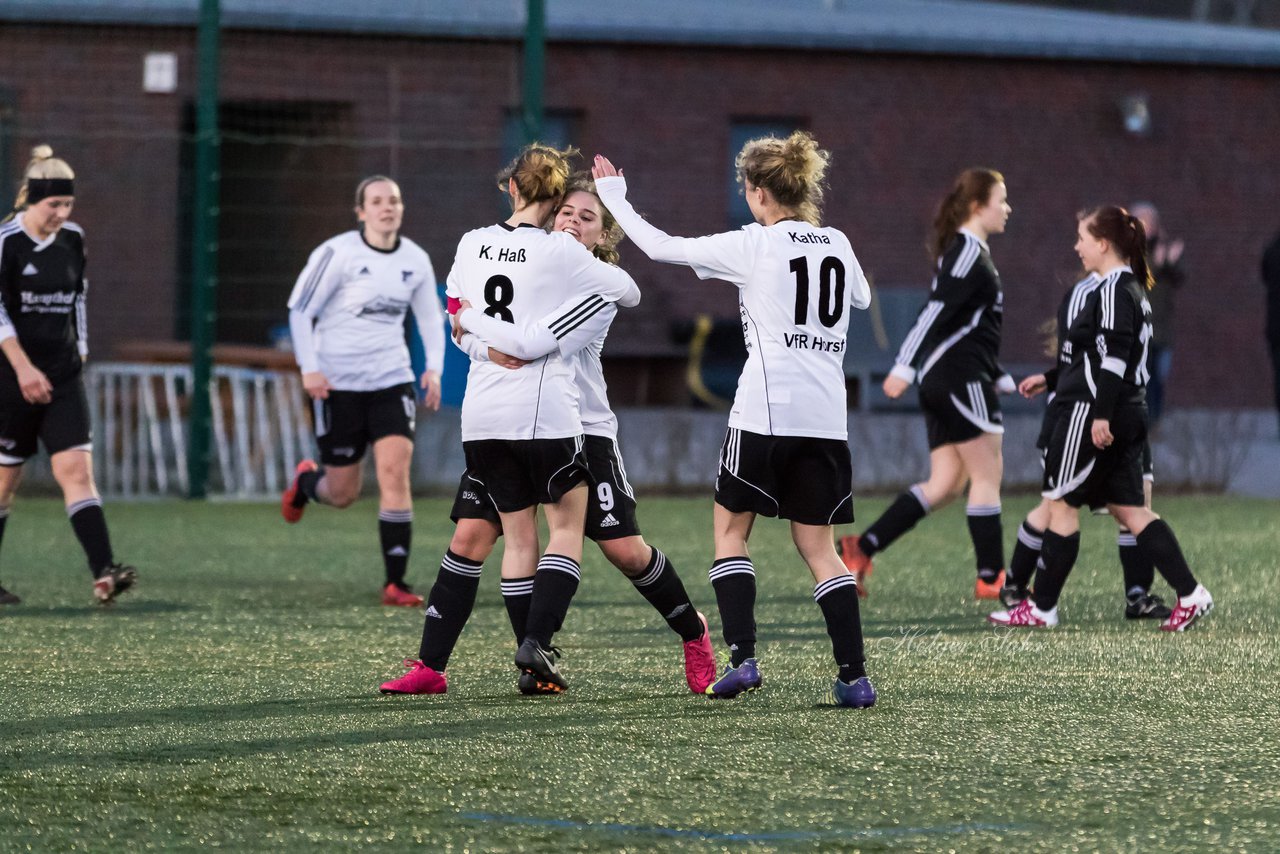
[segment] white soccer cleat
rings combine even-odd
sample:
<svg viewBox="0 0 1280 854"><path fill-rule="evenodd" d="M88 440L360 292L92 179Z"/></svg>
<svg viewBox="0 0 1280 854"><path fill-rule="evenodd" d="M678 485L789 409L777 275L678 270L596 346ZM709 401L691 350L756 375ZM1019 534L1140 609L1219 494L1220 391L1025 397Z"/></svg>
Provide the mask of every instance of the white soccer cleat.
<svg viewBox="0 0 1280 854"><path fill-rule="evenodd" d="M1048 628L1055 627L1058 623L1057 610L1056 606L1048 611L1040 611L1029 597L1008 610L997 611L989 614L987 618L988 622L999 626Z"/></svg>
<svg viewBox="0 0 1280 854"><path fill-rule="evenodd" d="M1177 603L1171 614L1160 626L1161 631L1174 632L1184 631L1189 627L1200 617L1212 610L1214 603L1210 593L1199 583L1190 595L1178 598Z"/></svg>

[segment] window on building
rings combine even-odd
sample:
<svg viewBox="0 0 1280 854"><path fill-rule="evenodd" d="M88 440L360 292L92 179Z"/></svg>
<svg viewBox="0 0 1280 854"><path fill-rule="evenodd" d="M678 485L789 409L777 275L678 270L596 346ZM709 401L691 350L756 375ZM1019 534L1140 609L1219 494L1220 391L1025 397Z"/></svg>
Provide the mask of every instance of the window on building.
<svg viewBox="0 0 1280 854"><path fill-rule="evenodd" d="M796 118L762 119L757 118L733 119L730 130L730 143L727 168L729 197L728 208L729 229L735 229L754 221L737 177L735 162L736 156L746 142L751 139L771 135L784 138L796 130L804 128L806 124L804 120Z"/></svg>

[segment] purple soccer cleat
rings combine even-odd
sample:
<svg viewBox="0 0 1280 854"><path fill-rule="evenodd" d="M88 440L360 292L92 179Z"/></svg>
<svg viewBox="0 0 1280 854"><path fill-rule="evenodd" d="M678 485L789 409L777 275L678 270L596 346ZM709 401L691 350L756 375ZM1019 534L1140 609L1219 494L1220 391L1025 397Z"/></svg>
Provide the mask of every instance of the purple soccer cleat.
<svg viewBox="0 0 1280 854"><path fill-rule="evenodd" d="M877 694L868 677L864 676L850 683L843 682L838 679L834 682L831 695L832 704L839 707L856 708L868 708L874 705L877 699Z"/></svg>
<svg viewBox="0 0 1280 854"><path fill-rule="evenodd" d="M705 693L709 696L720 699L728 699L733 698L747 691L758 689L762 683L762 679L756 658L751 658L744 661L736 667L727 665L719 680L707 687Z"/></svg>

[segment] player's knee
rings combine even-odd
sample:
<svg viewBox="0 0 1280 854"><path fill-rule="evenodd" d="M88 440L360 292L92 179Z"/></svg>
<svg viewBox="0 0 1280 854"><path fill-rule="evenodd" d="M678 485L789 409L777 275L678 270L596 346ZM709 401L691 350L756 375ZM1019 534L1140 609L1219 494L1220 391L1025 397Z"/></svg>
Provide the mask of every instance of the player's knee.
<svg viewBox="0 0 1280 854"><path fill-rule="evenodd" d="M326 503L335 508L340 509L344 509L352 505L356 501L359 496L359 491L358 487L350 487L343 485L335 487L332 484L327 491Z"/></svg>
<svg viewBox="0 0 1280 854"><path fill-rule="evenodd" d="M639 537L627 537L616 540L599 541L599 547L606 558L627 577L633 577L643 574L649 564L653 550Z"/></svg>
<svg viewBox="0 0 1280 854"><path fill-rule="evenodd" d="M89 455L84 453L75 452L67 455L59 454L56 460L52 461L52 470L56 481L64 491L90 489L94 486Z"/></svg>
<svg viewBox="0 0 1280 854"><path fill-rule="evenodd" d="M474 561L483 561L488 557L496 544L498 533L496 527L486 523L465 525L459 524L455 529L449 548L453 553Z"/></svg>

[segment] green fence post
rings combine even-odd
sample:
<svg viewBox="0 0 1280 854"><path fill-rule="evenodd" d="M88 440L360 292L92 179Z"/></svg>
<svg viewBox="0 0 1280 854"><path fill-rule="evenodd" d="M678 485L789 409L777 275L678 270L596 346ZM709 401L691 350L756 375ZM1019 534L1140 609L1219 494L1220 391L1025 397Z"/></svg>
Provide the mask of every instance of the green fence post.
<svg viewBox="0 0 1280 854"><path fill-rule="evenodd" d="M206 498L211 446L211 405L209 389L212 372L212 348L215 331L220 168L220 139L218 121L218 99L220 32L220 0L201 0L197 33L197 105L194 220L192 237L191 328L193 386L191 392L190 431L187 460L190 498Z"/></svg>
<svg viewBox="0 0 1280 854"><path fill-rule="evenodd" d="M527 14L523 52L523 87L522 122L526 143L539 140L543 129L544 107L545 41L545 0L527 0Z"/></svg>

